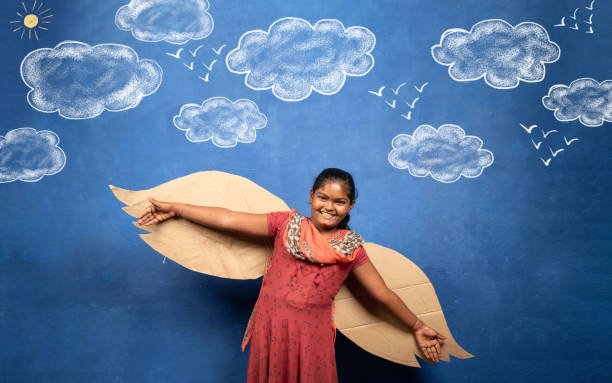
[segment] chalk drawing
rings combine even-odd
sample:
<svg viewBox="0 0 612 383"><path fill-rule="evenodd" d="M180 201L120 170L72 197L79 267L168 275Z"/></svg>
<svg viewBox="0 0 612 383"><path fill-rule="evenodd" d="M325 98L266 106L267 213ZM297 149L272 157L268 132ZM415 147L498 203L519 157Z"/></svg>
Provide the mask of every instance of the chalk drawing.
<svg viewBox="0 0 612 383"><path fill-rule="evenodd" d="M100 44L93 47L79 41L63 41L53 48L43 48L30 52L22 61L20 68L22 79L30 89L27 95L27 100L31 107L40 112L49 113L58 112L60 116L69 119L87 119L97 117L105 110L115 112L121 111L136 107L144 96L151 95L157 91L162 81L162 70L155 60L139 59L137 53L130 47L119 44Z"/></svg>
<svg viewBox="0 0 612 383"><path fill-rule="evenodd" d="M530 133L539 125L531 125L528 127L521 123L519 124L528 134L532 134Z"/></svg>
<svg viewBox="0 0 612 383"><path fill-rule="evenodd" d="M559 131L554 129L546 132L543 130L541 130L543 138L546 139L548 136L549 135L553 133L557 133Z"/></svg>
<svg viewBox="0 0 612 383"><path fill-rule="evenodd" d="M39 41L38 30L48 31L48 24L52 23L50 19L55 15L50 13L51 8L43 9L44 2L37 3L37 0L34 0L31 7L27 7L24 2L20 2L22 7L16 13L19 18L18 20L10 20L9 23L12 24L13 32L20 32L20 39L23 39L27 32L27 37L30 41L33 35Z"/></svg>
<svg viewBox="0 0 612 383"><path fill-rule="evenodd" d="M370 93L376 96L380 97L382 96L382 92L385 88L386 86L383 85L376 91L369 90L368 93Z"/></svg>
<svg viewBox="0 0 612 383"><path fill-rule="evenodd" d="M612 122L612 80L607 80L600 83L591 78L581 78L573 81L569 86L561 84L553 85L549 90L548 95L542 98L543 105L548 109L554 111L554 115L557 120L562 122L571 121L578 119L581 124L591 127L601 126L605 122Z"/></svg>
<svg viewBox="0 0 612 383"><path fill-rule="evenodd" d="M207 12L210 6L208 0L131 0L129 4L120 7L115 14L115 24L120 30L130 31L133 37L140 41L151 42L165 41L172 44L184 44L191 40L198 40L203 39L210 35L214 28L214 22L211 14Z"/></svg>
<svg viewBox="0 0 612 383"><path fill-rule="evenodd" d="M580 140L577 138L571 138L569 141L565 136L563 137L566 145L569 146L574 142Z"/></svg>
<svg viewBox="0 0 612 383"><path fill-rule="evenodd" d="M183 48L179 48L174 54L172 53L166 52L166 54L177 59L180 59L182 51L185 49Z"/></svg>
<svg viewBox="0 0 612 383"><path fill-rule="evenodd" d="M411 89L409 88L404 88L409 82L401 82L395 87L389 87L388 89L392 92L391 101L388 100L389 96L389 92L384 92L386 97L383 96L383 92L387 87L386 85L382 85L377 91L372 90L368 90L368 93L381 98L385 103L387 105L393 109L397 110L400 116L406 120L411 120L412 109L414 109L416 104L422 97L418 96L409 101L406 100L404 96L400 97L400 89ZM428 81L419 86L413 85L414 89L418 92L419 96L429 83ZM405 104L409 109L403 112L398 106ZM396 104L398 99L402 99L403 103ZM406 94L406 91L401 92Z"/></svg>
<svg viewBox="0 0 612 383"><path fill-rule="evenodd" d="M429 86L429 82L426 82L423 84L419 87L418 88L415 84L414 87L417 91L418 93L422 93L424 89L428 84Z"/></svg>
<svg viewBox="0 0 612 383"><path fill-rule="evenodd" d="M196 104L187 104L182 106L178 115L174 116L173 120L175 127L186 132L186 138L192 142L203 142L211 140L214 145L223 148L231 148L236 146L238 142L245 143L253 143L256 138L256 130L265 128L267 121L266 115L259 112L258 106L252 100L240 99L233 102L224 97L214 97L206 100L200 105Z"/></svg>
<svg viewBox="0 0 612 383"><path fill-rule="evenodd" d="M399 169L408 169L409 173L416 177L425 177L429 175L438 182L451 183L459 180L461 176L468 178L474 178L481 175L484 168L490 166L494 160L493 152L482 148L483 141L479 137L473 136L466 136L464 130L457 125L445 124L436 129L429 125L422 125L417 128L412 135L404 134L397 135L392 141L392 149L388 156L388 160L391 165Z"/></svg>
<svg viewBox="0 0 612 383"><path fill-rule="evenodd" d="M25 127L9 131L4 137L0 135L0 183L6 183L19 180L26 182L36 182L47 176L59 173L64 168L66 161L66 156L64 152L58 145L60 140L57 134L48 130L37 131L29 127Z"/></svg>
<svg viewBox="0 0 612 383"><path fill-rule="evenodd" d="M262 30L251 30L242 35L238 44L226 57L226 66L231 72L245 75L245 86L255 90L264 90L271 89L274 96L284 101L298 101L308 98L313 91L325 95L335 94L342 88L347 76L364 76L374 67L374 58L370 53L374 48L376 40L374 34L366 27L356 26L347 28L337 19L323 19L312 25L308 21L298 18L290 17L276 20L269 28L267 32Z"/></svg>
<svg viewBox="0 0 612 383"><path fill-rule="evenodd" d="M594 6L595 0L592 0L588 6L583 8L587 10L586 12L580 8L575 8L571 15L562 17L560 22L553 27L566 27L569 29L577 31L583 30L585 34L594 34L593 25L593 16ZM566 23L566 18L570 19ZM587 24L588 28L585 26L582 24ZM580 29L580 26L585 27Z"/></svg>
<svg viewBox="0 0 612 383"><path fill-rule="evenodd" d="M227 44L223 44L223 45L216 49L215 48L211 48L211 49L216 55L220 55L224 47L225 49L226 45Z"/></svg>
<svg viewBox="0 0 612 383"><path fill-rule="evenodd" d="M476 23L469 31L458 28L448 29L443 33L439 44L432 46L431 51L434 60L442 65L448 66L448 72L451 78L456 81L474 81L483 78L486 84L497 89L509 89L517 87L521 81L530 83L542 81L545 77L545 64L555 62L559 59L561 50L558 45L550 40L546 29L537 23L529 22L524 22L514 26L501 19L488 19Z"/></svg>

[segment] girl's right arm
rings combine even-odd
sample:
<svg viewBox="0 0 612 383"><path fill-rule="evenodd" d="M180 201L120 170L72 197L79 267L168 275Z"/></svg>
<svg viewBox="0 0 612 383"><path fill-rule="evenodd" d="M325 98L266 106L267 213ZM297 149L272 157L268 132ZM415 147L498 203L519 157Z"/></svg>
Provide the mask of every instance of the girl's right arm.
<svg viewBox="0 0 612 383"><path fill-rule="evenodd" d="M143 213L138 217L138 223L142 225L149 225L161 222L173 217L179 216L192 222L197 223L210 228L237 232L250 235L264 236L268 236L267 214L256 214L233 211L225 208L194 205L171 202L164 202L149 198L151 205L145 209Z"/></svg>

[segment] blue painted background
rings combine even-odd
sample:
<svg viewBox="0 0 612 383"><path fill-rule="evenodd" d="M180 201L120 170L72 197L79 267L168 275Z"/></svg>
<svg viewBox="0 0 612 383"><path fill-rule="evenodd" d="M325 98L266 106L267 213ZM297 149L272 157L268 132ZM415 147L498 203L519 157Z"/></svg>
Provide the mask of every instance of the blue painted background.
<svg viewBox="0 0 612 383"><path fill-rule="evenodd" d="M340 382L389 382L607 382L612 380L611 333L612 215L610 121L595 128L558 120L540 102L551 86L589 77L601 82L612 78L612 2L599 0L594 4L593 35L553 26L587 1L380 1L212 1L209 11L216 25L209 37L182 45L187 49L202 45L212 61L214 48L228 44L205 84L168 54L181 46L139 41L114 25L115 11L128 1L47 1L54 15L47 31L39 31L39 40L22 38L9 22L22 7L19 1L2 1L3 49L0 114L4 117L0 137L21 126L56 132L67 161L62 171L37 181L0 183L0 382L244 382L248 354L240 352L240 340L261 281L226 280L195 273L166 260L145 244L107 185L140 190L201 170L226 171L252 179L303 213L308 213L307 196L313 179L322 168L336 166L354 173L359 194L351 225L368 240L400 251L420 266L433 282L450 328L458 342L477 357L413 370L370 355L339 334L336 349ZM338 19L346 26L365 26L376 36L375 65L365 77L349 77L338 93L329 96L315 93L301 102L287 102L244 86L244 76L229 72L223 59L247 30L266 29L275 21L291 15L313 23L324 18ZM52 48L66 39L90 44L115 43L131 46L141 58L154 59L163 69L163 81L157 93L144 97L137 107L121 112L104 112L95 119L72 120L34 110L26 101L27 88L20 75L20 63L33 49ZM448 28L470 29L477 21L500 18L513 25L526 21L539 23L562 50L558 62L547 64L545 80L503 90L488 86L484 81L453 82L445 67L432 60L431 48ZM420 125L456 124L484 141L483 148L495 153L495 162L477 178L462 178L450 184L415 176L391 166L387 159L393 138L400 133L411 134ZM207 142L191 143L172 123L182 105L218 96L253 100L267 117L267 127L258 131L255 142L224 149ZM408 121L367 90L396 86L403 81L416 97L413 86L429 82ZM544 143L562 147L562 136L580 138L545 167L530 138L519 123L559 130Z"/></svg>

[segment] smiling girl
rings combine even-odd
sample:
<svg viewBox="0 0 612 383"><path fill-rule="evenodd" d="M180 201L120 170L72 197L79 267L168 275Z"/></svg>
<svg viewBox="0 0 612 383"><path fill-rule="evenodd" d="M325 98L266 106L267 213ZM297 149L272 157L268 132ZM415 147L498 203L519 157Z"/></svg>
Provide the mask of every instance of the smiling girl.
<svg viewBox="0 0 612 383"><path fill-rule="evenodd" d="M333 321L333 300L347 276L351 273L371 295L384 305L413 332L420 348L430 362L438 362L440 357L439 339L446 339L419 320L394 292L389 289L370 261L363 247L364 240L348 227L349 214L355 203L356 191L352 175L342 170L328 167L319 174L310 191L309 202L311 206L310 218L301 215L295 211L255 214L232 211L224 208L200 206L149 199L151 204L139 217L138 224L149 225L178 216L207 227L250 235L275 237L274 250L266 271L258 299L248 324L243 341L242 349L250 342L250 351L247 378L248 382L337 382L337 375L334 350L335 328Z"/></svg>

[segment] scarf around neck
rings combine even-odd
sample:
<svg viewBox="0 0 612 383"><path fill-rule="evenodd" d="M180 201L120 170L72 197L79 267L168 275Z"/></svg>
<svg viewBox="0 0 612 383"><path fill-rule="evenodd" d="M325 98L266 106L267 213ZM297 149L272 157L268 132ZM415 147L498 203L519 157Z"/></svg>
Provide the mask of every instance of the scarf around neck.
<svg viewBox="0 0 612 383"><path fill-rule="evenodd" d="M357 249L365 242L361 236L350 230L345 230L339 229L332 239L327 239L322 236L310 219L298 213L295 209L290 212L290 217L283 237L286 248L291 255L298 259L314 263L325 264L342 263L352 261L355 257Z"/></svg>

